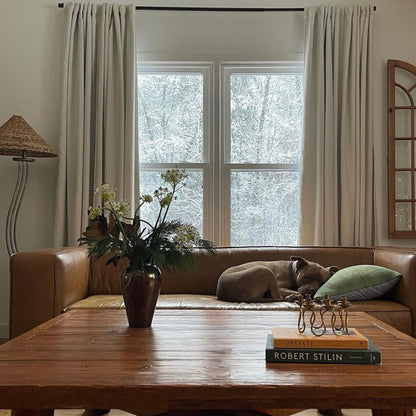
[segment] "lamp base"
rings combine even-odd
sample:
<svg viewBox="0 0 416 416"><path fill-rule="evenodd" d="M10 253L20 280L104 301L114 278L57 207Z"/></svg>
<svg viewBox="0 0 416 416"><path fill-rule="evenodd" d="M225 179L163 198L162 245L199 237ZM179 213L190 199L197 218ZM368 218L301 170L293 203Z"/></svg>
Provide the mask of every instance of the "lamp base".
<svg viewBox="0 0 416 416"><path fill-rule="evenodd" d="M28 162L34 162L34 159L27 158L23 153L23 157L13 158L13 160L18 162L18 173L17 180L14 192L8 212L6 222L5 234L6 236L6 245L9 256L17 252L18 252L16 238L16 221L27 182L28 172Z"/></svg>

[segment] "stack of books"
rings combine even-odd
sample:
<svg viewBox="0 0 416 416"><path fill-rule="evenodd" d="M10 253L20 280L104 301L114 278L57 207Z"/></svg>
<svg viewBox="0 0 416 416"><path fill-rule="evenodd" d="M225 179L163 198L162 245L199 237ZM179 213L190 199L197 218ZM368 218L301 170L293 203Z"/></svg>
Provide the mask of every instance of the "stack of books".
<svg viewBox="0 0 416 416"><path fill-rule="evenodd" d="M364 336L356 328L350 328L348 334L338 335L331 333L327 333L319 337L307 331L303 333L299 333L298 329L293 327L276 327L272 329L272 333L268 335L266 347L266 362L307 363L352 364L381 364L381 353L369 338Z"/></svg>

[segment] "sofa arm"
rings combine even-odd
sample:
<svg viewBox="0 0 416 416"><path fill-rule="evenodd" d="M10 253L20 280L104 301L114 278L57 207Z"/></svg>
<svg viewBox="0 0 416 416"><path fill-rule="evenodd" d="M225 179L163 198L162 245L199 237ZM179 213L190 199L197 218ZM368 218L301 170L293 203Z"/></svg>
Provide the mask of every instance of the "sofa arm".
<svg viewBox="0 0 416 416"><path fill-rule="evenodd" d="M374 264L395 270L401 273L402 277L397 285L393 289L390 294L392 299L410 308L412 317L413 336L416 337L416 249L384 247L374 248Z"/></svg>
<svg viewBox="0 0 416 416"><path fill-rule="evenodd" d="M85 248L74 247L66 248L52 248L29 252L15 253L10 260L10 325L9 330L11 339L58 315L69 305L86 297L88 293L89 268L90 262Z"/></svg>

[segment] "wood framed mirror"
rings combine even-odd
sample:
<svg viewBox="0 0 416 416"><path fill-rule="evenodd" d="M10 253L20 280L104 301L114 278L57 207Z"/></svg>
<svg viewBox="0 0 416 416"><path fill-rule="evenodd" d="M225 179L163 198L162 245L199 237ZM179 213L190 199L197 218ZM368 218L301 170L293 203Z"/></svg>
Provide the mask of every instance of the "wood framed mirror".
<svg viewBox="0 0 416 416"><path fill-rule="evenodd" d="M416 223L415 219L416 211L416 176L415 113L416 91L416 66L403 61L395 60L388 60L388 154L389 218L389 238L416 238Z"/></svg>

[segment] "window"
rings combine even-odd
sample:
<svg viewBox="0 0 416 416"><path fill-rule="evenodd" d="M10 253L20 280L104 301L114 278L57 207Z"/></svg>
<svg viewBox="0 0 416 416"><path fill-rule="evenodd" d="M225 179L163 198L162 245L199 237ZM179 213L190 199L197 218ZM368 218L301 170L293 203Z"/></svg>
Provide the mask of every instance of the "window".
<svg viewBox="0 0 416 416"><path fill-rule="evenodd" d="M209 239L220 245L297 245L299 198L299 170L302 139L303 78L301 65L222 65L160 64L140 66L138 80L138 102L140 174L141 193L150 193L160 185L160 173L170 167L185 168L189 173L187 185L172 207L171 216L194 224ZM149 205L143 214L148 218L157 214L150 211Z"/></svg>
<svg viewBox="0 0 416 416"><path fill-rule="evenodd" d="M416 158L415 105L416 67L406 62L397 60L388 60L388 112L389 152L388 157L389 179L389 238L416 238Z"/></svg>
<svg viewBox="0 0 416 416"><path fill-rule="evenodd" d="M140 193L151 193L161 185L160 174L168 168L176 167L187 170L189 174L186 188L179 191L178 196L170 211L170 216L194 224L204 236L210 235L208 222L204 218L204 212L208 212L208 202L210 197L208 193L211 168L209 163L210 125L208 115L210 111L210 78L211 68L207 66L186 66L178 67L170 65L148 66L140 69L138 80L138 101L140 188ZM154 221L157 213L151 210L155 204L143 205L143 216Z"/></svg>

